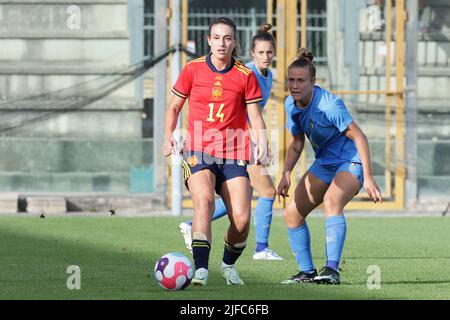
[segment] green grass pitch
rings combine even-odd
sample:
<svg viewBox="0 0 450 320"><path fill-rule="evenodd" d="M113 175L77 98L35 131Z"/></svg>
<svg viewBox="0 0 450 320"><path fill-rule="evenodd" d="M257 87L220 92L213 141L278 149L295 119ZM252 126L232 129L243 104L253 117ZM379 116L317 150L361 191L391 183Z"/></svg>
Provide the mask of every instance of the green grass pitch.
<svg viewBox="0 0 450 320"><path fill-rule="evenodd" d="M307 284L289 286L278 283L297 271L295 260L289 249L286 229L280 216L274 217L270 241L271 247L284 257L284 261L254 261L251 256L255 246L252 226L247 248L237 263L238 269L246 285L241 287L228 287L219 273L223 247L223 238L229 221L225 218L213 223L213 240L210 261L210 275L207 287L189 287L182 291L171 292L163 290L153 281L153 266L162 254L172 251L182 252L190 258L177 227L182 217L126 217L116 216L94 217L48 217L44 219L34 216L30 217L4 216L0 218L0 299L192 299L196 300L215 299L235 300L242 299L274 300L299 299L450 299L450 219L437 217L373 218L348 217L347 239L344 250L340 286L330 286ZM322 267L325 261L324 238L324 218L313 216L309 220L313 257L317 268ZM66 272L69 265L78 265L81 271L81 290L68 290L66 283L70 274ZM372 265L379 266L381 273L381 288L369 290L367 286L367 268Z"/></svg>

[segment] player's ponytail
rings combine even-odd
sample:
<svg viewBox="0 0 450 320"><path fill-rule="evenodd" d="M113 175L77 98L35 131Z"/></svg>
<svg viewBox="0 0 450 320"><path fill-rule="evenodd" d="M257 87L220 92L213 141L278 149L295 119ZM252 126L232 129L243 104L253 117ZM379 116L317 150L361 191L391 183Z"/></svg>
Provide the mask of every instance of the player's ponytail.
<svg viewBox="0 0 450 320"><path fill-rule="evenodd" d="M300 48L298 51L298 55L296 60L295 60L289 65L288 70L292 68L307 67L309 68L309 73L310 71L311 78L315 78L316 74L316 68L313 62L314 57L312 53L306 48Z"/></svg>
<svg viewBox="0 0 450 320"><path fill-rule="evenodd" d="M298 51L298 58L301 59L307 60L311 62L313 61L314 57L312 53L306 48L300 48Z"/></svg>
<svg viewBox="0 0 450 320"><path fill-rule="evenodd" d="M261 24L258 30L258 34L263 34L268 32L272 27L273 26L269 23L263 23L265 24Z"/></svg>
<svg viewBox="0 0 450 320"><path fill-rule="evenodd" d="M252 39L251 52L254 50L256 41L269 41L272 45L273 48L275 48L275 40L273 36L269 31L272 27L272 25L268 23L263 23L265 24L260 25L258 32L256 35L254 35Z"/></svg>

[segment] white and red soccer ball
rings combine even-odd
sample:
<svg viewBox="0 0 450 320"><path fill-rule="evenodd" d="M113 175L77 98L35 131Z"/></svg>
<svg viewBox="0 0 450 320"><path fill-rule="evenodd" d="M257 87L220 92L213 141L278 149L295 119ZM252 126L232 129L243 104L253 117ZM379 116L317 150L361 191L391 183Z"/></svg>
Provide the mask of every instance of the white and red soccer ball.
<svg viewBox="0 0 450 320"><path fill-rule="evenodd" d="M184 255L180 253L176 252L171 252L162 256L156 263L154 269L154 275L156 280L161 287L168 290L181 290L186 288L190 283L193 277L194 271L191 261Z"/></svg>

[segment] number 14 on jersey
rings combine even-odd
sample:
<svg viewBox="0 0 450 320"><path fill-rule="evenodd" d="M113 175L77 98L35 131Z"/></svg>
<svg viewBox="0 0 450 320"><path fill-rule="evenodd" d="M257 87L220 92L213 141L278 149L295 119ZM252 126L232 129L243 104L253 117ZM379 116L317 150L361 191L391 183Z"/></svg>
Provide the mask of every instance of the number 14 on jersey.
<svg viewBox="0 0 450 320"><path fill-rule="evenodd" d="M216 114L215 115L216 118L213 117L214 113L215 106L214 103L210 103L209 106L210 109L209 116L206 120L206 121L211 122L213 122L217 120L218 119L220 119L220 123L224 121L224 114L222 113L223 107L224 109L224 105L222 102L219 107Z"/></svg>

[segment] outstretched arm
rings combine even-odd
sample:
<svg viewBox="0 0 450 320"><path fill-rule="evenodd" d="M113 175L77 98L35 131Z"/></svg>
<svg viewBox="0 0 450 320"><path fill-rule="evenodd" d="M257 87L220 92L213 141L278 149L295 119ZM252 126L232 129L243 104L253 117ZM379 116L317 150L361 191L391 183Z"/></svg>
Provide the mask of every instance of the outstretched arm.
<svg viewBox="0 0 450 320"><path fill-rule="evenodd" d="M354 141L359 154L361 158L363 170L364 180L364 188L368 194L374 201L375 203L378 201L382 202L381 192L373 177L372 172L371 160L370 155L369 146L367 138L360 128L355 122L351 122L347 129L344 132L345 136Z"/></svg>

